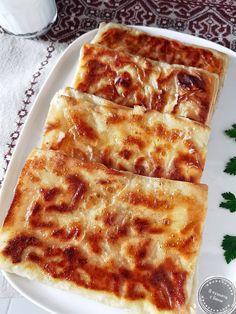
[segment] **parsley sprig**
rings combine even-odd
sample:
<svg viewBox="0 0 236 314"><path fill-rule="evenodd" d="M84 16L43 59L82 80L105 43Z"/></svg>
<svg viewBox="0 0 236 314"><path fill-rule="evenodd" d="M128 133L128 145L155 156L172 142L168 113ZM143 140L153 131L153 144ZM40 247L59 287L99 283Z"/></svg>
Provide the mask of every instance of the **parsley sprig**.
<svg viewBox="0 0 236 314"><path fill-rule="evenodd" d="M225 167L224 172L229 174L232 175L236 175L236 156L232 158L227 162L227 163Z"/></svg>
<svg viewBox="0 0 236 314"><path fill-rule="evenodd" d="M236 212L236 198L234 194L230 192L225 192L227 193L223 193L222 196L223 197L225 201L224 201L220 203L220 207L227 209L229 209L231 213Z"/></svg>
<svg viewBox="0 0 236 314"><path fill-rule="evenodd" d="M224 253L225 259L228 265L232 260L234 260L236 257L236 236L226 235L225 235L223 240L222 243L222 247L225 252Z"/></svg>
<svg viewBox="0 0 236 314"><path fill-rule="evenodd" d="M234 138L236 142L236 124L233 124L231 128L232 129L229 129L225 130L225 134L231 138Z"/></svg>
<svg viewBox="0 0 236 314"><path fill-rule="evenodd" d="M228 234L224 236L224 237L221 245L224 251L224 256L227 263L228 265L232 260L236 259L236 236L228 235ZM234 194L230 192L227 192L222 194L224 201L220 203L220 207L228 209L231 213L236 212L236 198ZM228 161L225 167L224 172L229 174L232 175L236 175L236 156L235 156ZM231 128L226 130L225 129L225 134L236 141L236 124L233 124Z"/></svg>

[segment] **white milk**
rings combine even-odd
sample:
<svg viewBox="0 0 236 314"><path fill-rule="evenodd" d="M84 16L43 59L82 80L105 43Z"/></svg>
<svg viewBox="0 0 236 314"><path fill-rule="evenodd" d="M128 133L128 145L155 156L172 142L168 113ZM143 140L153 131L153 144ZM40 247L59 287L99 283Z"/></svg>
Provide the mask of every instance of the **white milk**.
<svg viewBox="0 0 236 314"><path fill-rule="evenodd" d="M0 0L0 25L8 32L12 33L16 35L25 35L29 34L34 33L40 34L49 24L55 21L57 14L57 10L55 0Z"/></svg>

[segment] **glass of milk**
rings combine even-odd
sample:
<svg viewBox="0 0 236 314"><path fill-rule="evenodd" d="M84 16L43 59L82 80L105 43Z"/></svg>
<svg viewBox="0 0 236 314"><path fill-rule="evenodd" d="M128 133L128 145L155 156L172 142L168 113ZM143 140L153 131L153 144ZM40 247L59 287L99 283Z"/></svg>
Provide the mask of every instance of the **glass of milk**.
<svg viewBox="0 0 236 314"><path fill-rule="evenodd" d="M55 0L0 0L0 25L7 33L19 36L28 38L38 36L46 33L51 26L55 21L57 17L57 9L56 5Z"/></svg>

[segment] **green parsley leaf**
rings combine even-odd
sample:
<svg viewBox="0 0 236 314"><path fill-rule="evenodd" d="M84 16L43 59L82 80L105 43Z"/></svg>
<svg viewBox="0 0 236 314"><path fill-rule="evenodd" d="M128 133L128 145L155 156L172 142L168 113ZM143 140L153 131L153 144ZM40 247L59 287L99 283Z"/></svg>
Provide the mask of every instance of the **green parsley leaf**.
<svg viewBox="0 0 236 314"><path fill-rule="evenodd" d="M236 175L236 157L234 157L230 159L227 163L225 167L224 172L229 173L231 175Z"/></svg>
<svg viewBox="0 0 236 314"><path fill-rule="evenodd" d="M225 130L225 134L230 137L235 139L236 142L236 124L233 124L231 128L232 129Z"/></svg>
<svg viewBox="0 0 236 314"><path fill-rule="evenodd" d="M236 236L225 235L223 240L222 243L222 247L225 252L224 251L224 256L227 263L228 264L233 260L236 258Z"/></svg>
<svg viewBox="0 0 236 314"><path fill-rule="evenodd" d="M229 209L231 213L232 213L236 211L236 198L234 194L230 192L225 192L227 193L223 193L222 196L226 201L225 202L221 202L219 206L223 208Z"/></svg>

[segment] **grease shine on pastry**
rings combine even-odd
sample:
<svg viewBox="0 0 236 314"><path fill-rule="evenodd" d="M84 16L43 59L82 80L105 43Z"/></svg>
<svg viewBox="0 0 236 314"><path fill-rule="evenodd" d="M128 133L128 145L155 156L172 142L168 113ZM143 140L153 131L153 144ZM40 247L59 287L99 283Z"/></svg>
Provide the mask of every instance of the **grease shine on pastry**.
<svg viewBox="0 0 236 314"><path fill-rule="evenodd" d="M205 124L209 124L213 112L218 90L218 86L219 80L218 75L201 69L188 67L180 65L171 65L132 55L126 54L117 50L112 50L102 46L91 44L85 44L81 49L78 68L73 83L73 87L81 91L96 95L115 102L121 105L132 107L136 105L142 105L148 109L154 109L158 111L186 117Z"/></svg>
<svg viewBox="0 0 236 314"><path fill-rule="evenodd" d="M33 150L27 160L20 177L12 204L0 233L0 266L3 270L53 285L59 288L73 290L85 296L99 300L111 305L129 308L133 313L151 314L185 314L190 313L194 271L201 241L202 230L207 206L207 186L197 184L145 177L109 169L102 164L86 163L65 156L58 152L52 151Z"/></svg>
<svg viewBox="0 0 236 314"><path fill-rule="evenodd" d="M181 118L168 114L163 114L156 111L145 111L140 105L133 108L121 106L96 96L79 92L67 87L55 95L52 101L46 123L42 144L43 149L59 150L70 157L75 157L87 162L97 162L102 163L109 167L119 170L124 170L143 175L199 183L204 167L210 129L204 125L185 118Z"/></svg>
<svg viewBox="0 0 236 314"><path fill-rule="evenodd" d="M135 28L127 27L128 26L112 23L107 23L109 24L102 23L95 37L92 42L93 43L99 44L111 49L123 51L123 52L132 54L171 64L181 64L187 66L200 68L219 75L220 79L223 80L226 70L228 62L228 56L225 54L215 50L194 45L189 45L170 38L148 34Z"/></svg>

